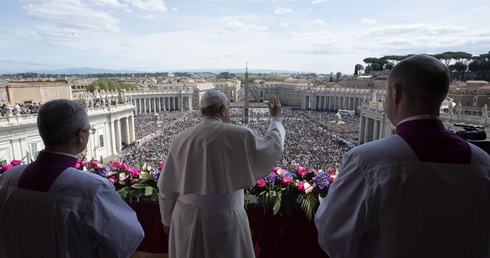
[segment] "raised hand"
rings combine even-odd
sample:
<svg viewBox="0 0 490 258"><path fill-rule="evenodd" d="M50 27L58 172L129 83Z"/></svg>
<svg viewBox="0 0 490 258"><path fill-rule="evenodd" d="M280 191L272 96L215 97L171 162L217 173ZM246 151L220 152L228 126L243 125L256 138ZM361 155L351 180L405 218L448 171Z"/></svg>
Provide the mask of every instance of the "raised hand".
<svg viewBox="0 0 490 258"><path fill-rule="evenodd" d="M267 105L269 109L269 116L272 117L280 117L282 113L281 112L281 106L278 95L277 97L276 95L273 96L272 105L270 102L266 102Z"/></svg>

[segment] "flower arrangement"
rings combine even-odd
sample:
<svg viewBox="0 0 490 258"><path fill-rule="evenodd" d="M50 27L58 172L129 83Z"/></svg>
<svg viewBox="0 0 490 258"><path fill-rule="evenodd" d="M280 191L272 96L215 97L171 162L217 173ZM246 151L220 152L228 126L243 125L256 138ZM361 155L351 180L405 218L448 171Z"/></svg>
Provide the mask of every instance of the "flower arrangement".
<svg viewBox="0 0 490 258"><path fill-rule="evenodd" d="M307 218L312 219L320 202L320 198L324 198L327 194L330 185L335 179L336 170L328 167L327 171L310 169L308 170L298 164L293 163L294 167L290 172L280 167L276 167L264 178L258 180L256 185L246 190L246 195L256 195L258 203L263 204L265 208L268 204L273 203L273 214L286 214L290 216L293 209L302 208Z"/></svg>
<svg viewBox="0 0 490 258"><path fill-rule="evenodd" d="M80 158L75 166L75 168L99 175L109 180L114 186L116 190L122 198L131 200L134 199L138 200L143 197L151 197L158 193L158 188L156 184L159 177L161 168L164 164L164 162L160 162L158 169L154 168L147 163L142 164L140 161L140 167L133 167L126 163L115 160L105 165L93 160L89 161Z"/></svg>
<svg viewBox="0 0 490 258"><path fill-rule="evenodd" d="M158 193L157 181L159 177L161 169L164 165L163 161L159 163L158 168L154 168L147 163L140 162L140 167L134 167L126 163L115 160L107 164L103 164L95 160L88 161L83 157L78 160L74 167L77 169L96 174L109 180L114 185L116 190L123 199L134 199L138 200L143 197L152 197L153 195ZM0 161L0 175L15 166L23 164L23 160L14 160L9 163L4 160Z"/></svg>
<svg viewBox="0 0 490 258"><path fill-rule="evenodd" d="M3 161L0 162L0 174L4 173L6 171L15 166L17 166L23 163L23 160L14 160L16 159L10 161L12 162L8 163L8 162L3 160Z"/></svg>
<svg viewBox="0 0 490 258"><path fill-rule="evenodd" d="M258 203L263 205L266 210L269 204L273 203L273 214L285 214L290 216L293 209L301 208L304 211L307 218L312 219L320 202L320 199L325 197L332 182L334 182L337 171L331 168L324 170L307 169L293 162L293 165L290 171L284 169L280 167L276 167L265 177L257 181L256 185L244 190L247 196L253 195L257 197ZM157 181L160 175L160 172L165 163L162 160L157 167L153 167L149 164L140 162L138 167L117 160L104 164L94 160L88 161L83 157L76 162L75 168L102 176L110 181L114 186L116 190L123 199L138 200L143 197L152 197L158 193ZM5 161L0 162L0 174L15 166L22 164L22 160L13 160L9 163Z"/></svg>

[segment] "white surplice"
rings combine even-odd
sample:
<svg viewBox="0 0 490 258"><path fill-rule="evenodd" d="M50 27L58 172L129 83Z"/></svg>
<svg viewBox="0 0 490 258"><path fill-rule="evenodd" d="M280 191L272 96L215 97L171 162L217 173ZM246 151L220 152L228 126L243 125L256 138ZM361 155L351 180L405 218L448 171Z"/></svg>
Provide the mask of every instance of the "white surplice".
<svg viewBox="0 0 490 258"><path fill-rule="evenodd" d="M344 155L342 169L316 213L315 220L319 235L318 240L321 247L332 258L369 258L373 257L386 258L431 258L436 257L467 258L490 258L490 157L484 151L469 143L469 163L459 164L430 161L421 161L420 158L435 157L445 157L440 153L426 153L425 157L416 152L400 135L396 134L385 138L358 146ZM439 146L443 144L449 149L454 149L458 141L452 140L449 132L426 129L430 126L423 126L412 135L416 143L429 148L430 145ZM432 135L442 137L443 141Z"/></svg>
<svg viewBox="0 0 490 258"><path fill-rule="evenodd" d="M255 256L252 244L247 214L244 208L244 189L255 185L257 180L267 175L276 164L282 153L284 142L285 132L281 118L275 117L271 119L268 132L263 136L258 136L251 130L241 126L224 123L220 120L215 118L205 117L199 124L190 128L174 137L171 144L169 154L158 182L160 193L160 207L163 225L170 225L169 246L169 258L199 257L216 258L222 257L247 258Z"/></svg>
<svg viewBox="0 0 490 258"><path fill-rule="evenodd" d="M144 232L134 212L121 198L114 190L113 185L106 179L94 174L72 168L66 169L54 182L47 192L37 191L18 188L17 183L26 165L22 165L10 169L0 177L0 257L34 257L54 258L61 257L84 257L129 257L136 249L144 236Z"/></svg>

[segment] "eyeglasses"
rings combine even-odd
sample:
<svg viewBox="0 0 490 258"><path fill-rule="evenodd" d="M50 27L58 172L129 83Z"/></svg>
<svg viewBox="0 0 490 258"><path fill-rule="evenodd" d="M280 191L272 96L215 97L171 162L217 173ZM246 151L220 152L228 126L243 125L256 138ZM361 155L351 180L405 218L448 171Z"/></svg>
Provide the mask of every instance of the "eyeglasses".
<svg viewBox="0 0 490 258"><path fill-rule="evenodd" d="M95 134L96 133L96 129L92 127L91 127L87 129L84 129L85 131L90 133L91 134Z"/></svg>

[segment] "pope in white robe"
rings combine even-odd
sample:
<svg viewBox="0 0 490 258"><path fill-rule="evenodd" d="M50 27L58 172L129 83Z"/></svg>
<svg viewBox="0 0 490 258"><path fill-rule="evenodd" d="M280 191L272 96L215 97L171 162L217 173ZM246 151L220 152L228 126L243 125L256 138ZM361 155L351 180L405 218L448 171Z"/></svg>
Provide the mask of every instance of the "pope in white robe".
<svg viewBox="0 0 490 258"><path fill-rule="evenodd" d="M221 257L246 258L255 257L250 231L247 214L244 208L244 189L255 185L257 180L267 175L277 163L282 154L285 132L282 122L279 100L276 96L271 104L267 102L271 119L268 131L264 136L258 136L251 130L245 127L229 124L229 102L224 94L216 90L209 90L201 100L202 121L173 138L168 156L158 183L161 215L163 224L170 227L169 238L169 258L201 257L216 258ZM216 115L206 115L214 107Z"/></svg>

